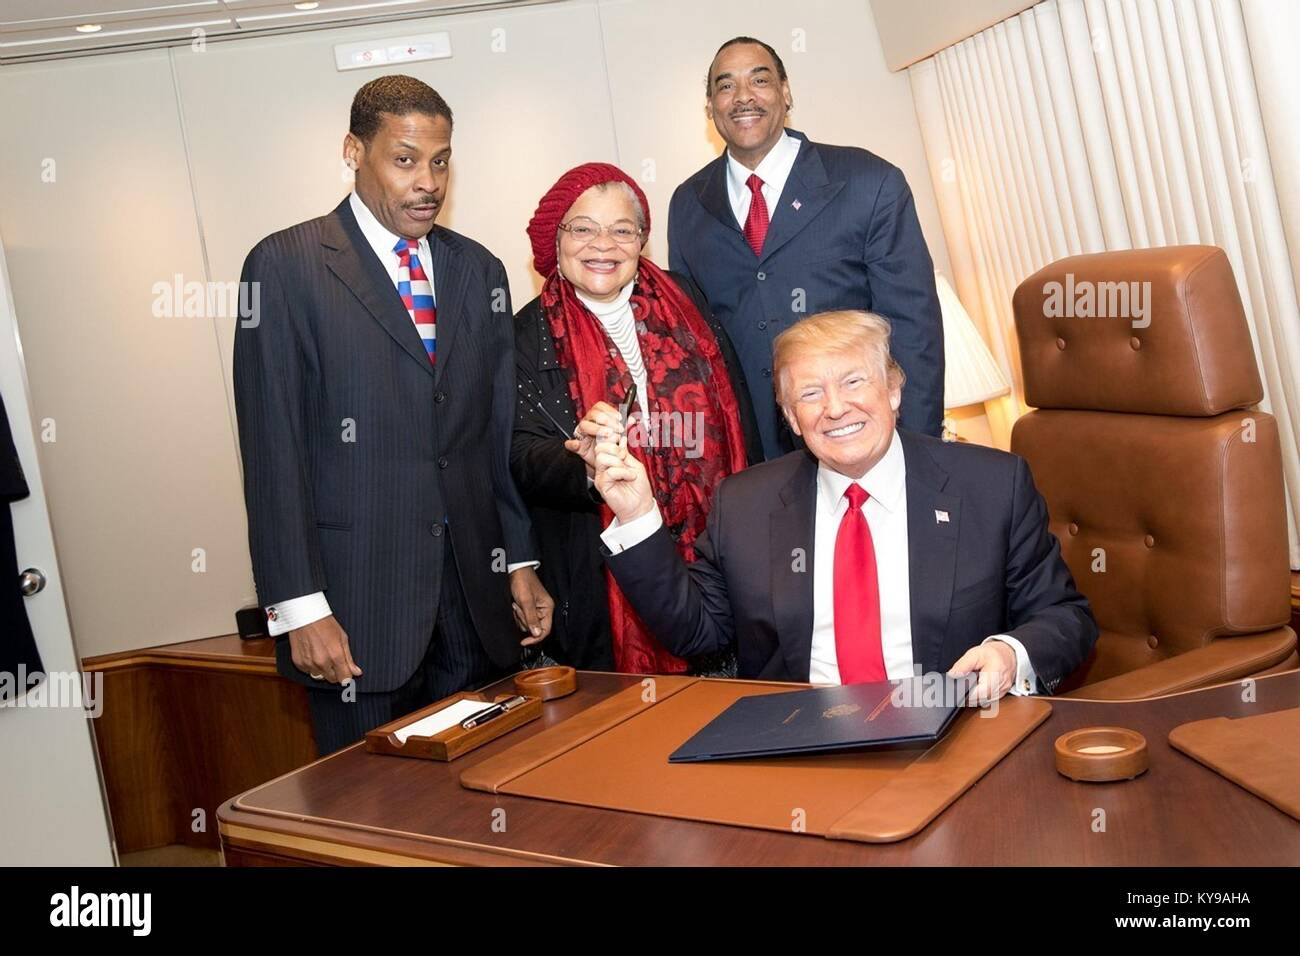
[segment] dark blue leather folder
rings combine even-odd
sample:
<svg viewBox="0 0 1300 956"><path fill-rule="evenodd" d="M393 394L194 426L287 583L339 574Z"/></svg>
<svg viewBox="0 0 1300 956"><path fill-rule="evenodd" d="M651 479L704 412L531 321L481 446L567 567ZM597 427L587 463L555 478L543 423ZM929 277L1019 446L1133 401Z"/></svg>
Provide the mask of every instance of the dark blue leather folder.
<svg viewBox="0 0 1300 956"><path fill-rule="evenodd" d="M976 680L974 674L954 679L938 673L900 680L826 687L741 697L669 756L670 762L688 762L835 752L848 750L926 747L940 739L962 708Z"/></svg>

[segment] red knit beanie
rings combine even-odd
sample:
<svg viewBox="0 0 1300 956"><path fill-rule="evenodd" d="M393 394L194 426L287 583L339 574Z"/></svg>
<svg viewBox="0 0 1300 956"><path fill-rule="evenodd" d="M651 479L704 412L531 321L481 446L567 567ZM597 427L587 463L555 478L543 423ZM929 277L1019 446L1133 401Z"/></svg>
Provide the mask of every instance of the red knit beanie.
<svg viewBox="0 0 1300 956"><path fill-rule="evenodd" d="M563 174L542 198L527 228L532 247L535 269L544 277L549 278L557 267L556 246L558 227L570 207L587 189L603 183L620 182L628 184L632 189L640 205L644 219L644 237L648 236L650 228L650 212L647 199L643 191L635 181L615 165L603 163L588 163L576 167Z"/></svg>

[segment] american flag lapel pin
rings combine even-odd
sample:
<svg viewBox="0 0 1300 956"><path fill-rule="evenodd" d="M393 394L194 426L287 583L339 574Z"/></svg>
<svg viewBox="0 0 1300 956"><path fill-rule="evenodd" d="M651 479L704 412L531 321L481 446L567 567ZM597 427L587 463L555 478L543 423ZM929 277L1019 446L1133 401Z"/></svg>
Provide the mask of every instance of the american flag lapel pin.
<svg viewBox="0 0 1300 956"><path fill-rule="evenodd" d="M949 513L944 510L935 510L936 523L949 523Z"/></svg>
<svg viewBox="0 0 1300 956"><path fill-rule="evenodd" d="M792 206L794 210L798 211L801 207L801 202L797 198L792 201Z"/></svg>

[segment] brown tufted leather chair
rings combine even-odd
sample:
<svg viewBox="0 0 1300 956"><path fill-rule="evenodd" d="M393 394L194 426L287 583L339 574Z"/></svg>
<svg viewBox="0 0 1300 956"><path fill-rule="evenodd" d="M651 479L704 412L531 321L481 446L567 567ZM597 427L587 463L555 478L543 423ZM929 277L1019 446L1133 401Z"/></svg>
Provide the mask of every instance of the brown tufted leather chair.
<svg viewBox="0 0 1300 956"><path fill-rule="evenodd" d="M1263 398L1246 318L1227 256L1215 246L1179 246L1076 256L1053 263L1023 281L1013 298L1027 404L1036 407L1013 428L1012 451L1027 458L1078 587L1089 599L1101 633L1093 655L1057 692L1095 699L1140 699L1296 666L1296 635L1290 628L1286 516L1277 421L1252 407ZM1140 299L1130 297L1127 317L1094 317L1122 305L1120 288L1140 292L1149 282L1145 319L1134 315ZM1090 318L1080 289L1095 291Z"/></svg>

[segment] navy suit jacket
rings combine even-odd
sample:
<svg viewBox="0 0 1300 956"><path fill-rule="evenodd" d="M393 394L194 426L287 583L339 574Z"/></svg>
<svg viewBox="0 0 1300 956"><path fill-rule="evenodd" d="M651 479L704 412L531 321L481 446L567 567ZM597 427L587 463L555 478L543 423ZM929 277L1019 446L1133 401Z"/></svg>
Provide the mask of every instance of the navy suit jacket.
<svg viewBox="0 0 1300 956"><path fill-rule="evenodd" d="M263 606L322 590L349 639L352 656L365 673L356 681L360 691L389 691L404 684L425 656L437 619L444 560L454 553L470 616L489 656L500 667L513 667L520 657L506 564L536 558L528 513L509 473L509 453L516 397L513 319L504 267L484 246L438 225L428 235L437 303L437 362L435 371L403 302L344 200L332 213L273 234L254 246L244 265L242 281L260 283L260 321L235 331L234 383L253 569L259 600ZM287 640L280 640L276 653L281 673L301 683L324 688L292 665Z"/></svg>
<svg viewBox="0 0 1300 956"><path fill-rule="evenodd" d="M802 144L779 201L770 212L770 226L759 258L746 243L729 201L725 153L681 184L671 199L668 224L670 269L690 277L704 293L715 317L727 331L737 351L749 386L765 453L769 460L800 446L776 407L771 376L773 338L799 318L833 309L861 309L881 314L892 322L891 352L908 378L898 419L901 427L938 436L943 416L944 353L942 323L932 264L905 177L899 169L864 149L816 144L795 130L786 130Z"/></svg>
<svg viewBox="0 0 1300 956"><path fill-rule="evenodd" d="M1048 525L1048 513L1023 458L993 449L944 441L899 430L905 460L913 662L926 673L947 671L965 651L995 634L1009 634L1023 643L1039 682L1038 692L1050 692L1084 661L1096 641L1097 628L1086 599L1077 590ZM809 678L813 621L813 579L817 462L808 451L797 451L728 477L719 487L704 535L695 541L696 562L684 563L665 528L630 549L605 556L615 579L648 627L676 655L688 657L736 645L741 678L806 682Z"/></svg>

